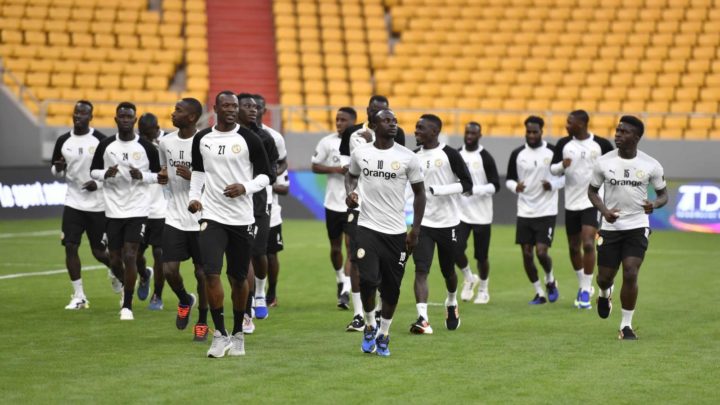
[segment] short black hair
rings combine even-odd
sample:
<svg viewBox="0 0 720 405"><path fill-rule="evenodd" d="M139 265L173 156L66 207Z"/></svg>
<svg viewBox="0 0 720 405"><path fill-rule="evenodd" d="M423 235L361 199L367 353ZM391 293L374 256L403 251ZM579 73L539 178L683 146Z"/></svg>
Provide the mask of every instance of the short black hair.
<svg viewBox="0 0 720 405"><path fill-rule="evenodd" d="M238 100L245 99L251 99L255 100L256 99L255 95L248 93L244 93L246 92L237 94L237 96Z"/></svg>
<svg viewBox="0 0 720 405"><path fill-rule="evenodd" d="M187 104L190 108L192 113L196 114L196 122L201 117L203 112L203 108L201 102L198 100L194 98L188 97L189 98L185 98L181 99L181 101Z"/></svg>
<svg viewBox="0 0 720 405"><path fill-rule="evenodd" d="M83 99L76 101L76 105L79 104L85 105L89 107L91 113L93 112L94 108L93 104L90 101Z"/></svg>
<svg viewBox="0 0 720 405"><path fill-rule="evenodd" d="M527 126L527 124L532 123L537 124L541 130L543 129L544 125L544 120L540 117L532 115L531 115L524 121L524 125Z"/></svg>
<svg viewBox="0 0 720 405"><path fill-rule="evenodd" d="M345 106L338 109L338 112L342 112L346 113L351 116L353 120L356 120L357 118L357 113L355 109L351 107L347 106Z"/></svg>
<svg viewBox="0 0 720 405"><path fill-rule="evenodd" d="M442 120L437 116L433 114L424 114L419 118L422 119L427 120L433 123L437 126L439 132L440 131L442 130Z"/></svg>
<svg viewBox="0 0 720 405"><path fill-rule="evenodd" d="M475 121L471 121L467 123L466 126L476 126L481 129L483 129L482 128L481 124Z"/></svg>
<svg viewBox="0 0 720 405"><path fill-rule="evenodd" d="M589 123L589 117L588 113L584 110L575 110L570 113L570 115L578 119L586 125Z"/></svg>
<svg viewBox="0 0 720 405"><path fill-rule="evenodd" d="M137 113L137 109L136 107L133 103L125 101L120 103L119 103L117 107L116 108L116 113L119 112L120 109L129 109L133 110L133 112Z"/></svg>
<svg viewBox="0 0 720 405"><path fill-rule="evenodd" d="M223 90L216 95L215 100L215 104L218 104L219 102L219 98L224 95L233 95L234 97L235 93L233 91L227 90Z"/></svg>
<svg viewBox="0 0 720 405"><path fill-rule="evenodd" d="M636 133L641 137L643 136L644 132L644 125L642 121L638 118L634 116L629 115L625 115L620 118L620 122L628 124L632 126L636 129Z"/></svg>
<svg viewBox="0 0 720 405"><path fill-rule="evenodd" d="M368 103L368 105L372 104L374 102L379 102L387 104L389 108L389 102L387 98L387 97L380 95L372 95Z"/></svg>
<svg viewBox="0 0 720 405"><path fill-rule="evenodd" d="M138 124L146 125L151 126L157 126L158 124L157 116L152 113L147 112L141 115L139 119Z"/></svg>
<svg viewBox="0 0 720 405"><path fill-rule="evenodd" d="M266 102L265 98L260 94L252 94L252 97L257 100L263 100L261 101Z"/></svg>
<svg viewBox="0 0 720 405"><path fill-rule="evenodd" d="M385 108L378 111L373 115L370 118L370 122L373 123L377 122L381 113L385 112L389 112L394 114L394 112L388 108Z"/></svg>

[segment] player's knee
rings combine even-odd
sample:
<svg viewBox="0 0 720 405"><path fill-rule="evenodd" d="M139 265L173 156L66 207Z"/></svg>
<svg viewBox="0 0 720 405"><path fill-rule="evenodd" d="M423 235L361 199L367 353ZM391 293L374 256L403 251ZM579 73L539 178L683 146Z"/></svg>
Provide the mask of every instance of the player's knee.
<svg viewBox="0 0 720 405"><path fill-rule="evenodd" d="M572 256L579 255L581 252L580 248L576 246L569 246L569 251Z"/></svg>
<svg viewBox="0 0 720 405"><path fill-rule="evenodd" d="M68 256L77 256L78 254L79 249L79 245L74 243L65 243L65 251Z"/></svg>
<svg viewBox="0 0 720 405"><path fill-rule="evenodd" d="M387 303L391 306L396 306L399 301L399 289L395 288L385 288L382 293L381 296L383 303Z"/></svg>
<svg viewBox="0 0 720 405"><path fill-rule="evenodd" d="M636 268L627 268L623 270L623 283L633 285L637 283L638 275L638 269Z"/></svg>
<svg viewBox="0 0 720 405"><path fill-rule="evenodd" d="M96 249L92 249L92 253L95 259L99 261L102 261L107 259L107 255L105 251L103 250Z"/></svg>
<svg viewBox="0 0 720 405"><path fill-rule="evenodd" d="M582 246L584 254L590 254L594 253L595 249L594 239L586 240L588 239L584 240Z"/></svg>

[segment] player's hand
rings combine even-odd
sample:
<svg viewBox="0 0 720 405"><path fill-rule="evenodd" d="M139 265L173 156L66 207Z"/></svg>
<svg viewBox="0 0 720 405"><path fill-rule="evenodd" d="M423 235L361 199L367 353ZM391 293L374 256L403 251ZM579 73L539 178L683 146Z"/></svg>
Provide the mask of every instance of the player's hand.
<svg viewBox="0 0 720 405"><path fill-rule="evenodd" d="M188 211L193 214L199 211L202 211L203 208L202 203L196 200L191 200L188 206Z"/></svg>
<svg viewBox="0 0 720 405"><path fill-rule="evenodd" d="M609 223L614 223L620 215L620 209L616 208L613 208L603 212L603 216L605 220Z"/></svg>
<svg viewBox="0 0 720 405"><path fill-rule="evenodd" d="M157 179L159 184L164 185L168 184L169 180L166 166L165 165L157 175Z"/></svg>
<svg viewBox="0 0 720 405"><path fill-rule="evenodd" d="M61 172L65 170L67 166L67 164L63 156L59 156L61 157L57 160L53 162L54 167L57 173Z"/></svg>
<svg viewBox="0 0 720 405"><path fill-rule="evenodd" d="M552 190L552 186L548 181L544 180L541 181L543 189L546 191L550 191Z"/></svg>
<svg viewBox="0 0 720 405"><path fill-rule="evenodd" d="M372 135L369 130L368 132L367 130L359 133L360 136L368 143L372 142Z"/></svg>
<svg viewBox="0 0 720 405"><path fill-rule="evenodd" d="M406 240L406 251L408 256L412 254L414 250L414 249L418 243L419 237L419 230L414 229L416 228L411 228L410 232L407 233Z"/></svg>
<svg viewBox="0 0 720 405"><path fill-rule="evenodd" d="M653 213L654 209L654 203L650 201L646 200L645 199L643 204L642 204L645 214L649 214Z"/></svg>
<svg viewBox="0 0 720 405"><path fill-rule="evenodd" d="M106 171L104 177L106 179L110 178L114 178L117 174L119 170L118 167L117 163L116 165L112 166L109 167Z"/></svg>
<svg viewBox="0 0 720 405"><path fill-rule="evenodd" d="M140 180L143 178L142 173L140 170L132 166L130 166L130 172L131 178L136 180Z"/></svg>
<svg viewBox="0 0 720 405"><path fill-rule="evenodd" d="M81 189L86 190L90 192L96 191L98 187L96 182L94 180L90 180L90 181L84 183L81 187Z"/></svg>
<svg viewBox="0 0 720 405"><path fill-rule="evenodd" d="M191 173L192 173L188 167L184 165L180 165L176 166L176 174L180 177L186 180L191 180Z"/></svg>
<svg viewBox="0 0 720 405"><path fill-rule="evenodd" d="M349 169L349 166L339 166L341 167L336 167L336 173L339 174L345 175Z"/></svg>
<svg viewBox="0 0 720 405"><path fill-rule="evenodd" d="M519 193L520 193L524 191L526 187L523 181L519 181L518 183L517 181L516 192Z"/></svg>
<svg viewBox="0 0 720 405"><path fill-rule="evenodd" d="M358 200L359 202L359 197L357 193L354 191L347 195L346 200L346 204L349 208L353 209L358 207L359 205Z"/></svg>
<svg viewBox="0 0 720 405"><path fill-rule="evenodd" d="M562 162L563 168L566 168L570 166L572 162L572 159L568 158L564 158Z"/></svg>
<svg viewBox="0 0 720 405"><path fill-rule="evenodd" d="M238 197L244 195L246 192L245 186L239 183L235 183L235 184L228 185L225 189L223 194L227 197L232 198Z"/></svg>

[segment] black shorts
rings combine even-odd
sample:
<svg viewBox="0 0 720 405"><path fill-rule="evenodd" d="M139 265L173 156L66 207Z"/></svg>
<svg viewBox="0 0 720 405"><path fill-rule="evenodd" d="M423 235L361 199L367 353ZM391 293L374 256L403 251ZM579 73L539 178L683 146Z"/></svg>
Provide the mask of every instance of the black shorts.
<svg viewBox="0 0 720 405"><path fill-rule="evenodd" d="M87 236L92 249L98 250L104 250L103 237L106 226L106 218L104 212L98 212L82 211L71 207L65 206L63 212L61 230L62 228L62 235L61 242L63 246L67 243L80 245L83 233L87 233Z"/></svg>
<svg viewBox="0 0 720 405"><path fill-rule="evenodd" d="M516 234L516 244L527 245L544 244L548 246L552 246L556 216L544 216L546 217L529 218L521 217L517 217Z"/></svg>
<svg viewBox="0 0 720 405"><path fill-rule="evenodd" d="M448 278L454 270L454 261L456 252L457 238L457 234L456 227L440 228L433 228L421 226L418 244L413 253L413 257L415 264L415 272L428 273L432 264L436 243L438 250L438 256L440 268L444 276Z"/></svg>
<svg viewBox="0 0 720 405"><path fill-rule="evenodd" d="M192 258L193 263L198 264L202 263L198 238L199 236L199 231L183 231L166 224L162 233L162 257L164 262L180 262Z"/></svg>
<svg viewBox="0 0 720 405"><path fill-rule="evenodd" d="M470 233L472 231L474 242L474 258L481 263L485 262L488 258L491 233L491 224L469 224L462 222L457 227L457 242L456 249L458 256L462 256L465 252Z"/></svg>
<svg viewBox="0 0 720 405"><path fill-rule="evenodd" d="M397 304L402 279L404 275L405 267L408 257L405 245L406 233L392 235L384 234L358 225L355 237L357 249L352 251L353 258L359 269L361 288L380 287L382 298L392 304Z"/></svg>
<svg viewBox="0 0 720 405"><path fill-rule="evenodd" d="M578 211L566 210L565 215L565 221L566 233L569 235L579 234L582 230L582 226L591 226L597 229L599 225L599 212L594 206L586 209Z"/></svg>
<svg viewBox="0 0 720 405"><path fill-rule="evenodd" d="M326 208L325 211L326 221L325 219L328 238L332 240L341 237L343 232L346 225L348 214L347 212L339 212L330 210Z"/></svg>
<svg viewBox="0 0 720 405"><path fill-rule="evenodd" d="M252 256L261 256L266 254L270 227L270 206L268 206L268 211L260 216L255 216L255 222L253 231L254 235L254 241L252 249Z"/></svg>
<svg viewBox="0 0 720 405"><path fill-rule="evenodd" d="M148 246L152 246L155 248L162 246L163 236L163 232L165 224L165 218L148 218L147 225L145 231L145 236L141 246L141 250L145 250Z"/></svg>
<svg viewBox="0 0 720 405"><path fill-rule="evenodd" d="M282 224L270 228L269 233L267 248L267 254L275 254L278 252L283 250L284 246L283 247L282 230Z"/></svg>
<svg viewBox="0 0 720 405"><path fill-rule="evenodd" d="M146 230L147 217L133 217L131 218L107 218L106 232L108 240L108 248L111 250L118 250L122 248L124 243L142 243L144 239Z"/></svg>
<svg viewBox="0 0 720 405"><path fill-rule="evenodd" d="M200 251L204 272L208 274L220 274L223 267L223 256L227 257L227 274L238 280L244 280L247 276L250 260L250 254L253 243L253 225L228 225L209 220L203 220L200 225L199 240Z"/></svg>
<svg viewBox="0 0 720 405"><path fill-rule="evenodd" d="M637 257L643 260L649 244L649 236L651 232L650 228L639 228L630 230L614 231L600 230L597 242L597 265L614 269L618 269L622 260L628 257Z"/></svg>

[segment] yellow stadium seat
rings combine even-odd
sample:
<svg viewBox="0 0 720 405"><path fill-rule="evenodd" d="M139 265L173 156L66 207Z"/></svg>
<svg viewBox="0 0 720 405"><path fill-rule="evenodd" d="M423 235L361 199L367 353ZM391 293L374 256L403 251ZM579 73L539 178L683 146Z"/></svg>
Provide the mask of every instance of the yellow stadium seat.
<svg viewBox="0 0 720 405"><path fill-rule="evenodd" d="M691 101L675 101L677 102L672 102L670 105L670 112L675 113L688 113L693 111L693 104L695 104Z"/></svg>
<svg viewBox="0 0 720 405"><path fill-rule="evenodd" d="M716 101L714 102L720 101L720 91L716 88L709 88L707 87L700 90L700 100L705 101Z"/></svg>
<svg viewBox="0 0 720 405"><path fill-rule="evenodd" d="M88 73L78 72L75 77L75 82L78 87L89 88L95 88L97 85L98 76L97 73Z"/></svg>
<svg viewBox="0 0 720 405"><path fill-rule="evenodd" d="M40 72L34 73L28 73L25 80L26 84L30 86L47 87L50 82L50 77L48 73Z"/></svg>
<svg viewBox="0 0 720 405"><path fill-rule="evenodd" d="M661 100L657 101L650 101L646 103L646 108L648 112L655 113L665 113L670 110L669 109L669 102L664 100Z"/></svg>
<svg viewBox="0 0 720 405"><path fill-rule="evenodd" d="M69 88L75 86L75 80L73 74L59 73L51 75L51 82L52 87L65 88Z"/></svg>
<svg viewBox="0 0 720 405"><path fill-rule="evenodd" d="M120 85L120 76L115 74L102 74L98 79L98 86L101 88L118 88Z"/></svg>
<svg viewBox="0 0 720 405"><path fill-rule="evenodd" d="M708 138L708 134L709 130L700 128L688 128L683 130L683 138L686 140L705 140Z"/></svg>
<svg viewBox="0 0 720 405"><path fill-rule="evenodd" d="M705 113L716 114L720 111L718 108L718 102L714 101L699 101L695 103L695 107L694 111L700 113Z"/></svg>

